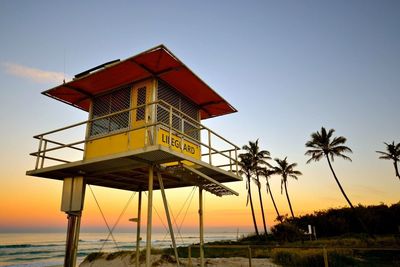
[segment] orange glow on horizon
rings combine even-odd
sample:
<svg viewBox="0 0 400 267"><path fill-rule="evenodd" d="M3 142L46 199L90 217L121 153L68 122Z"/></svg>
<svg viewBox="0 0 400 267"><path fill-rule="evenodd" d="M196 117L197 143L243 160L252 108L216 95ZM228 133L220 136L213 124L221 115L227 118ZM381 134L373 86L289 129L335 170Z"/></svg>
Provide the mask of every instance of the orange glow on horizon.
<svg viewBox="0 0 400 267"><path fill-rule="evenodd" d="M0 204L0 229L15 228L55 228L66 229L66 216L60 209L62 182L24 176L7 182L15 184L8 190L2 190L2 200ZM246 191L244 182L226 184L240 193L240 197L228 196L220 198L206 192L204 196L204 220L206 228L233 229L248 229L252 232L253 226L250 208L246 203ZM318 210L323 210L332 207L343 207L347 205L333 182L325 176L329 183L325 189L317 192L312 186L307 185L307 180L300 181L292 181L289 185L289 191L295 214L298 216ZM183 188L179 189L168 189L166 192L171 212L176 220L175 225L185 228L198 229L198 189L196 188L191 201L189 200L193 188ZM133 192L96 187L92 187L98 201L106 217L108 224L112 227L120 215ZM105 228L105 224L89 189L87 187L82 218L82 228ZM166 222L160 191L156 190L154 194L153 224L155 228L164 229ZM134 227L128 219L137 216L137 208L138 194L136 194L127 208L126 214L121 218L117 228L129 229ZM281 214L288 214L289 210L285 196L280 194L278 177L271 181L271 185L277 205ZM276 215L269 196L262 190L263 202L268 228L276 224ZM357 200L353 203L374 204L380 204L378 187L373 189L376 194L366 194L362 197L352 196L351 186L349 195ZM258 229L262 230L262 221L257 189L252 184L253 192L253 199ZM147 202L147 195L143 193L142 206L142 226L146 226ZM386 204L396 203L397 194L386 194ZM183 221L183 218L187 208L187 214Z"/></svg>

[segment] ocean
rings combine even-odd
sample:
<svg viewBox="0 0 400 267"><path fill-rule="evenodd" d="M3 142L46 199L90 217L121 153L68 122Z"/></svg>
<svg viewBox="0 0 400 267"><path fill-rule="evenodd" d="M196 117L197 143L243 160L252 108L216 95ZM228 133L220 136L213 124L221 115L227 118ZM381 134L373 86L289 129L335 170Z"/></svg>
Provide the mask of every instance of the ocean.
<svg viewBox="0 0 400 267"><path fill-rule="evenodd" d="M0 266L28 267L59 266L63 264L63 259L65 252L65 243L66 233L0 233ZM93 252L112 252L120 250L133 250L135 247L136 237L136 233L113 233L116 243L110 238L107 241L107 233L80 233L80 239L78 249L78 263L82 262L87 255ZM237 240L237 232L205 232L205 242L224 240ZM152 246L158 248L165 248L171 246L170 236L165 233L152 233ZM193 244L199 242L198 233L184 233L176 235L177 246L181 246ZM144 248L146 238L145 234L142 234L141 248Z"/></svg>

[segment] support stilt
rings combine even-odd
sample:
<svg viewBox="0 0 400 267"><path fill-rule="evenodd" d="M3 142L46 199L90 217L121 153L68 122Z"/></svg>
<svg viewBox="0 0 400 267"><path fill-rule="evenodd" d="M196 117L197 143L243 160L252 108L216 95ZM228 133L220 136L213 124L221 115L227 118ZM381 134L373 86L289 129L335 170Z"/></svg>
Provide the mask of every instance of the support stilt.
<svg viewBox="0 0 400 267"><path fill-rule="evenodd" d="M200 186L199 189L199 216L200 234L200 244L199 248L200 252L200 266L203 267L204 267L204 234L203 215L203 190Z"/></svg>
<svg viewBox="0 0 400 267"><path fill-rule="evenodd" d="M79 241L79 236L81 217L83 206L85 191L85 185L83 177L72 177L70 178L65 178L63 184L63 189L61 207L62 211L66 212L68 220L68 224L66 242L66 249L64 261L64 267L75 267L76 263L78 243Z"/></svg>
<svg viewBox="0 0 400 267"><path fill-rule="evenodd" d="M152 223L152 214L153 186L153 173L154 167L152 164L149 168L149 174L148 195L148 208L147 221L146 248L146 267L150 267L151 265L151 260L150 262L151 254L151 243Z"/></svg>
<svg viewBox="0 0 400 267"><path fill-rule="evenodd" d="M174 251L175 257L177 262L177 266L180 266L178 253L176 245L175 238L174 234L171 220L169 210L165 192L163 182L161 175L159 171L157 171L157 174L160 188L163 200L164 207L167 219L169 230Z"/></svg>
<svg viewBox="0 0 400 267"><path fill-rule="evenodd" d="M76 263L76 259L79 237L79 233L81 217L81 212L77 212L79 213L68 213L68 227L67 231L66 248L66 252L64 262L64 266L67 267L75 267Z"/></svg>
<svg viewBox="0 0 400 267"><path fill-rule="evenodd" d="M139 191L138 202L137 228L136 243L136 267L139 267L140 261L139 263L140 253L140 237L141 219L141 209L142 195L142 191Z"/></svg>

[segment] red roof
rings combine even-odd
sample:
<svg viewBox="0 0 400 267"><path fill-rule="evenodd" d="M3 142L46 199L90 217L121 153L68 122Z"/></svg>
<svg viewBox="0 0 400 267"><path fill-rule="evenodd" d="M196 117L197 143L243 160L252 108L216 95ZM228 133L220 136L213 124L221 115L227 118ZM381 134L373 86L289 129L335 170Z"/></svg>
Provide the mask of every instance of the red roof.
<svg viewBox="0 0 400 267"><path fill-rule="evenodd" d="M197 76L164 46L161 45L146 51L122 61L108 65L101 69L86 75L80 76L69 82L43 92L46 95L81 109L88 111L89 109L90 98L102 93L109 91L126 84L152 77L156 77L166 82L195 103L201 107L201 118L204 119L236 112L236 109L233 107Z"/></svg>

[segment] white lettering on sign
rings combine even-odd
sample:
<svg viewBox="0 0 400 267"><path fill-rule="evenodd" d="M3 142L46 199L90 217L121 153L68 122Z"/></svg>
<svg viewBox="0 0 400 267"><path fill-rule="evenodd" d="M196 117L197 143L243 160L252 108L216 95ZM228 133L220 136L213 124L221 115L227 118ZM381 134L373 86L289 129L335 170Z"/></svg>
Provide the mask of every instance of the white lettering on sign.
<svg viewBox="0 0 400 267"><path fill-rule="evenodd" d="M181 144L180 140L173 137L171 139L171 144L170 142L170 138L169 136L162 133L161 138L161 140L163 143L170 144L175 147L179 149L181 149ZM191 154L195 154L195 149L193 146L184 143L182 149L184 151L186 151Z"/></svg>

